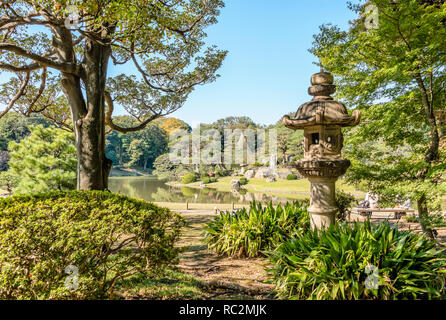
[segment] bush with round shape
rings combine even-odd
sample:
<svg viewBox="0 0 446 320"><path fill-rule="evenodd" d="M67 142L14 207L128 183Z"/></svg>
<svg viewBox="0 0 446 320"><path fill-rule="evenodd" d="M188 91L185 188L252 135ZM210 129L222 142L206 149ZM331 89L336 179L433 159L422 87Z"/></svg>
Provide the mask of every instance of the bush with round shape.
<svg viewBox="0 0 446 320"><path fill-rule="evenodd" d="M276 284L277 297L285 299L347 300L356 299L444 299L446 291L445 286L446 259L444 250L436 248L435 243L428 240L423 236L409 231L403 232L385 222L379 225L373 225L367 221L362 224L357 222L352 226L347 223L333 225L326 231L308 231L282 244L274 251L267 252L274 267L268 271Z"/></svg>
<svg viewBox="0 0 446 320"><path fill-rule="evenodd" d="M336 192L336 206L338 207L339 211L337 214L337 219L340 221L345 221L354 204L356 200L354 196L348 193L338 190Z"/></svg>
<svg viewBox="0 0 446 320"><path fill-rule="evenodd" d="M181 184L189 184L197 181L197 177L196 175L192 173L187 173L189 174L184 175L181 182L183 183Z"/></svg>
<svg viewBox="0 0 446 320"><path fill-rule="evenodd" d="M298 178L296 174L288 174L286 179L289 180L297 180L297 178Z"/></svg>
<svg viewBox="0 0 446 320"><path fill-rule="evenodd" d="M249 181L248 180L247 178L242 176L239 180L240 185L247 185Z"/></svg>
<svg viewBox="0 0 446 320"><path fill-rule="evenodd" d="M208 184L210 183L212 178L209 177L209 176L205 176L201 178L201 180L204 184Z"/></svg>
<svg viewBox="0 0 446 320"><path fill-rule="evenodd" d="M308 201L296 202L279 205L275 209L271 202L265 208L259 203L252 202L249 209L244 208L235 212L223 212L212 222L207 225L205 231L205 241L210 249L215 251L218 255L224 255L234 257L255 257L263 255L263 250L273 249L279 244L290 238L294 234L303 232L308 229L310 224L307 209Z"/></svg>
<svg viewBox="0 0 446 320"><path fill-rule="evenodd" d="M36 195L11 196L0 200L0 299L101 299L110 297L121 282L136 274L150 276L162 271L165 267L176 263L179 251L174 245L179 237L181 228L184 224L184 219L177 214L144 201L106 192L94 191L71 191L67 192L54 192Z"/></svg>

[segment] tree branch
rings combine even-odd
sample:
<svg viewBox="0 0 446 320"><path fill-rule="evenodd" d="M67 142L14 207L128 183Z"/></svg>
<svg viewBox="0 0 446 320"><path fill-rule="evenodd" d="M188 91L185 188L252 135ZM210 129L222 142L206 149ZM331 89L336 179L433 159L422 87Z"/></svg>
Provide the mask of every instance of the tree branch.
<svg viewBox="0 0 446 320"><path fill-rule="evenodd" d="M15 103L24 93L26 87L27 87L30 77L30 72L27 72L19 90L15 96L12 99L6 108L0 114L0 118L1 118L5 115L11 110Z"/></svg>
<svg viewBox="0 0 446 320"><path fill-rule="evenodd" d="M5 43L0 43L0 50L4 50L12 52L17 54L23 57L31 59L43 66L53 68L62 72L73 74L80 76L80 71L77 65L72 63L60 63L44 56L39 55L28 51L20 47L13 44Z"/></svg>
<svg viewBox="0 0 446 320"><path fill-rule="evenodd" d="M105 119L106 125L107 125L112 129L119 132L124 133L133 132L138 131L144 129L147 125L147 124L156 119L162 116L160 115L162 114L154 114L148 118L139 125L135 127L127 128L122 127L117 125L113 123L112 116L112 114L114 110L114 105L113 101L109 92L105 91L105 100L108 106L108 108L105 114Z"/></svg>
<svg viewBox="0 0 446 320"><path fill-rule="evenodd" d="M29 117L32 112L34 112L33 109L33 107L38 100L41 96L42 95L45 88L46 82L46 70L45 66L42 70L42 73L41 78L42 76L41 84L39 90L37 94L31 102L26 112L25 116Z"/></svg>
<svg viewBox="0 0 446 320"><path fill-rule="evenodd" d="M38 63L33 63L28 65L24 65L17 67L13 65L10 64L0 63L0 69L1 69L13 72L29 72L42 68L42 66Z"/></svg>

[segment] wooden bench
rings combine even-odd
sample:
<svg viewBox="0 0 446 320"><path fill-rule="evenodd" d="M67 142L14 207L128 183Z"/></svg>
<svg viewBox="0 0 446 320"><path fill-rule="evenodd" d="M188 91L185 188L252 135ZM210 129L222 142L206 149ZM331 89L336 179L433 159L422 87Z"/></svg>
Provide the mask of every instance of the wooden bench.
<svg viewBox="0 0 446 320"><path fill-rule="evenodd" d="M369 208L360 208L356 207L351 209L362 216L368 216L369 218L371 217L373 212L389 213L393 213L395 219L400 219L400 218L408 213L415 213L415 209L394 208L373 208L375 209Z"/></svg>

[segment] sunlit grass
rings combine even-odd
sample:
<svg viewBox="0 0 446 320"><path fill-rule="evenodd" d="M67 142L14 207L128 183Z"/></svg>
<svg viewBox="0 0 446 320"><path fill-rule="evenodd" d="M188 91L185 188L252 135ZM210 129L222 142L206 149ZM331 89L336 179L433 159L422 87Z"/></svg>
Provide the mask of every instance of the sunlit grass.
<svg viewBox="0 0 446 320"><path fill-rule="evenodd" d="M297 193L309 193L310 189L310 183L307 179L293 180L278 179L276 182L266 182L266 179L258 178L249 179L248 184L244 186L249 192L267 192L279 196L285 196L291 199L290 192ZM347 184L341 180L339 180L336 185L339 190L357 195L364 195L364 193L352 186ZM218 182L207 185L208 187L215 188L226 187L230 186L231 181L235 177L225 177L219 178ZM291 197L293 198L298 199L306 198L302 196Z"/></svg>

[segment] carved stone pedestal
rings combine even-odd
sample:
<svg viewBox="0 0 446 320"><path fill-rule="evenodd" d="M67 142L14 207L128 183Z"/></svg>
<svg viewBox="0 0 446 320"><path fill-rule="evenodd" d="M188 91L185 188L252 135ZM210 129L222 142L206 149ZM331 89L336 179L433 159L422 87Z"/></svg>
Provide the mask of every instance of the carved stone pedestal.
<svg viewBox="0 0 446 320"><path fill-rule="evenodd" d="M358 124L360 120L360 111L354 111L351 117L343 104L333 99L330 95L335 92L336 88L333 84L333 76L326 72L321 72L312 76L311 81L312 85L309 89L309 94L315 96L312 100L300 106L293 120L288 116L283 116L283 122L286 127L295 130L304 130L304 158L296 163L296 167L301 175L309 179L311 184L309 212L311 216L311 225L313 229L322 229L326 228L335 222L335 217L338 210L336 205L335 184L337 179L344 174L350 165L350 161L342 158L343 136L341 128Z"/></svg>

